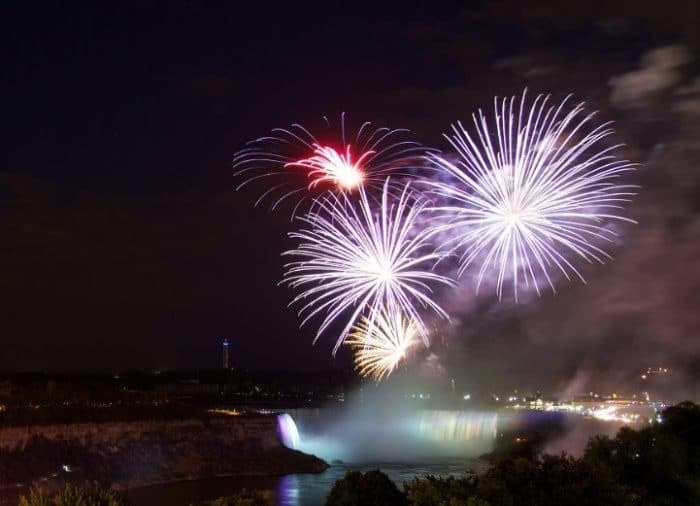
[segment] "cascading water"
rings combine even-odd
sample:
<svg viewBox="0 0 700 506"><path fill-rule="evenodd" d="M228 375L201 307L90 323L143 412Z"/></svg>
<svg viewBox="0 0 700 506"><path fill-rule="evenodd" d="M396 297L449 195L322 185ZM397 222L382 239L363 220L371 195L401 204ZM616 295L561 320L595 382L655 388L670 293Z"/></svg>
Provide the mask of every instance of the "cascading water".
<svg viewBox="0 0 700 506"><path fill-rule="evenodd" d="M293 449L299 449L300 443L300 436L294 419L288 413L282 413L277 416L277 429L281 442L287 447Z"/></svg>
<svg viewBox="0 0 700 506"><path fill-rule="evenodd" d="M307 410L290 411L295 419L284 422L285 426L297 422L301 435L295 448L318 456L328 461L341 460L346 462L389 461L412 461L418 458L445 457L474 457L491 450L497 433L498 414L494 412L443 410L352 411L327 409Z"/></svg>
<svg viewBox="0 0 700 506"><path fill-rule="evenodd" d="M441 410L419 411L417 418L417 431L421 436L434 441L460 442L473 440L494 439L497 433L498 414L494 413L459 411Z"/></svg>

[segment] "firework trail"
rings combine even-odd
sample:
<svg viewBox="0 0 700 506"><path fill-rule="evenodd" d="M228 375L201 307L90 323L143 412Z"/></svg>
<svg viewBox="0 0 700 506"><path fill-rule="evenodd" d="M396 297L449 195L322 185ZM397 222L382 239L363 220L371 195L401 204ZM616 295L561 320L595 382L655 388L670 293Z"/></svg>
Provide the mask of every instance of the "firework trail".
<svg viewBox="0 0 700 506"><path fill-rule="evenodd" d="M571 273L585 281L570 259L573 254L590 263L611 258L598 244L612 241L616 235L610 224L613 220L633 222L619 214L634 192L635 187L618 182L623 174L634 169L634 165L613 155L618 146L609 146L604 142L612 133L609 122L595 128L589 125L596 112L585 114L582 103L568 109L569 96L558 105L550 105L549 96L539 96L528 106L524 93L518 107L515 97L494 100L494 119L490 122L481 111L473 116L474 130L470 134L460 121L452 127L453 134L445 136L460 156L456 163L435 154L428 156L446 180L430 182L433 193L443 198L443 203L432 208L445 222L438 227L443 237L442 246L460 257L460 275L473 264L478 264L477 291L489 269L497 271L496 291L500 300L505 280L512 280L514 295L517 302L519 283L534 287L539 295L542 277L555 292L551 271L560 272L569 280Z"/></svg>
<svg viewBox="0 0 700 506"><path fill-rule="evenodd" d="M421 310L428 309L447 319L447 314L432 298L431 283L451 284L451 280L434 272L432 268L441 257L429 245L430 230L417 226L420 215L424 212L425 202L405 185L397 196L390 191L391 181L387 179L383 186L377 213L364 190L360 190L360 199L354 203L344 194L338 195L331 193L316 201L312 211L300 218L309 228L288 234L301 242L296 249L283 253L298 259L286 265L283 283L302 291L290 304L304 303L298 314L303 315L302 326L315 315L324 315L315 340L337 319L350 315L336 342L333 353L338 349L359 317L364 315L371 326L381 311L401 312L414 321L422 338L427 343L428 332L420 314Z"/></svg>
<svg viewBox="0 0 700 506"><path fill-rule="evenodd" d="M354 135L346 131L344 112L341 117L339 134L333 131L327 117L323 118L331 134L324 134L332 140L320 140L301 124L293 124L288 128L276 128L268 135L249 142L248 146L235 154L233 163L236 177L241 180L236 189L258 182L266 185L256 204L268 199L272 201L273 210L288 198L296 202L293 214L310 193L316 196L330 189L340 193L350 193L361 188L380 188L388 175L410 175L413 170L423 168L425 164L424 154L435 151L405 138L409 131L404 129L376 128L369 122L363 123Z"/></svg>
<svg viewBox="0 0 700 506"><path fill-rule="evenodd" d="M345 342L355 351L354 363L355 369L361 376L371 377L378 382L391 374L406 357L410 349L421 343L418 326L410 318L406 318L401 312L388 313L387 311L382 311L376 315L375 321L371 322L364 316Z"/></svg>

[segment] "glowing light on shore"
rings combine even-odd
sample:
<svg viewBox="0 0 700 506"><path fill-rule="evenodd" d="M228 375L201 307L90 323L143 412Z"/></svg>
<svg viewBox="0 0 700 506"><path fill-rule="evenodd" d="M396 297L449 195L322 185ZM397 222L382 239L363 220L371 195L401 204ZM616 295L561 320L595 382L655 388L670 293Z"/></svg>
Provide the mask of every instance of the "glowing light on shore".
<svg viewBox="0 0 700 506"><path fill-rule="evenodd" d="M488 272L495 272L497 296L501 298L505 281L512 282L515 300L521 283L540 292L540 284L547 284L554 291L553 271L561 272L568 280L573 275L586 282L570 257L601 263L611 258L601 245L612 242L617 235L611 223L631 220L622 216L622 209L634 194L634 187L620 182L621 176L634 169L634 165L613 155L618 146L605 143L612 133L609 122L597 127L589 126L595 113L584 114L583 103L568 109L569 96L558 105L550 105L549 97L539 96L528 106L524 93L518 105L515 98L494 101L494 119L489 121L481 111L473 117L474 127L471 133L459 122L452 127L452 135L445 135L460 157L455 163L439 155L429 156L444 178L431 183L432 191L445 201L432 209L442 216L443 247L460 257L460 274L474 264L480 264L476 273L478 290Z"/></svg>
<svg viewBox="0 0 700 506"><path fill-rule="evenodd" d="M373 323L364 316L345 342L355 351L354 364L355 370L364 377L371 377L376 381L380 381L391 374L406 358L411 349L421 343L417 325L399 312L390 313L380 312Z"/></svg>
<svg viewBox="0 0 700 506"><path fill-rule="evenodd" d="M316 203L314 211L300 218L309 228L288 234L301 242L296 249L283 253L298 259L285 266L284 283L302 292L293 299L292 304L304 303L298 314L303 315L302 326L315 316L322 315L322 321L316 335L316 339L337 320L342 318L346 322L339 334L333 352L337 350L362 315L372 326L381 311L399 312L414 322L420 335L427 344L428 333L421 314L426 309L446 318L447 314L432 297L431 283L450 284L449 278L433 272L434 263L441 257L429 245L429 231L419 225L425 202L405 185L397 195L390 191L391 181L387 180L383 186L380 203L372 202L365 192L361 190L359 201L353 202L343 195L330 194Z"/></svg>
<svg viewBox="0 0 700 506"><path fill-rule="evenodd" d="M210 413L219 415L232 416L239 416L245 413L234 408L213 408L206 411Z"/></svg>

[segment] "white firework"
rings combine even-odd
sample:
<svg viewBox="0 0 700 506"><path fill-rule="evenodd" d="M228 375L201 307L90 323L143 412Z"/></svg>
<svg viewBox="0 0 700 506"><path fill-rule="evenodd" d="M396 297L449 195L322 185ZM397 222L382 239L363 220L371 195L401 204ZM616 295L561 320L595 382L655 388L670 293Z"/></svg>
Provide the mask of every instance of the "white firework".
<svg viewBox="0 0 700 506"><path fill-rule="evenodd" d="M360 199L354 203L345 195L330 194L316 202L312 211L300 219L308 225L307 229L290 233L290 237L300 240L299 247L283 254L299 259L286 265L283 282L302 291L291 303L304 303L299 312L303 317L302 325L317 315L323 315L316 339L337 319L344 318L346 322L340 333L333 352L337 351L352 327L363 314L371 325L381 311L400 311L415 322L422 337L427 343L428 333L420 313L426 308L447 319L445 311L433 300L431 283L450 284L451 280L433 271L433 267L440 257L429 245L429 230L419 226L419 217L424 211L425 202L405 185L398 192L390 191L391 181L387 179L383 187L376 214L366 192L360 191Z"/></svg>
<svg viewBox="0 0 700 506"><path fill-rule="evenodd" d="M585 282L571 257L578 257L588 262L603 262L611 256L601 248L604 242L611 242L616 235L610 224L615 221L633 221L620 215L621 210L634 194L634 186L621 183L621 176L634 169L634 164L616 157L614 153L619 146L604 142L612 133L609 122L594 128L590 124L595 112L586 114L582 103L567 110L570 95L558 105L550 105L550 96L539 95L529 106L524 93L518 107L515 97L494 100L494 118L491 123L482 112L473 116L474 131L470 133L460 122L452 126L453 134L445 136L458 153L456 163L437 155L428 155L438 170L443 171L449 181L431 182L432 192L445 199L432 209L446 222L439 226L445 248L456 253L460 259L460 275L473 264L480 264L477 273L477 292L487 272L496 271L496 293L501 298L505 279L511 279L516 301L519 283L534 287L539 295L542 278L555 291L552 271L559 271L569 280L572 273Z"/></svg>
<svg viewBox="0 0 700 506"><path fill-rule="evenodd" d="M418 326L410 318L406 318L400 311L391 312L381 311L373 323L364 316L345 342L353 349L355 354L354 361L355 370L364 377L373 377L377 382L390 375L406 358L410 350L421 343Z"/></svg>

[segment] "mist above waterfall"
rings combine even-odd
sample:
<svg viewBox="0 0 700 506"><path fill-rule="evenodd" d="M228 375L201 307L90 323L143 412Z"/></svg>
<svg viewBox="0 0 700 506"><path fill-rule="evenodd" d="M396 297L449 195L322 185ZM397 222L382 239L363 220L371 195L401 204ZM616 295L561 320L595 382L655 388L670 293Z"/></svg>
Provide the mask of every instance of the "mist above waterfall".
<svg viewBox="0 0 700 506"><path fill-rule="evenodd" d="M299 433L298 449L330 461L341 460L345 462L402 462L444 457L475 457L490 450L497 433L498 413L458 407L435 406L429 392L422 393L415 388L414 393L408 394L404 383L398 385L389 383L378 386L366 385L353 393L343 406L328 408L288 410L296 425Z"/></svg>

